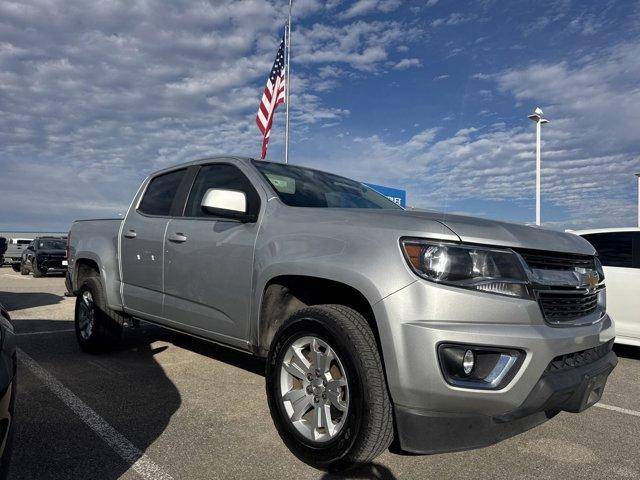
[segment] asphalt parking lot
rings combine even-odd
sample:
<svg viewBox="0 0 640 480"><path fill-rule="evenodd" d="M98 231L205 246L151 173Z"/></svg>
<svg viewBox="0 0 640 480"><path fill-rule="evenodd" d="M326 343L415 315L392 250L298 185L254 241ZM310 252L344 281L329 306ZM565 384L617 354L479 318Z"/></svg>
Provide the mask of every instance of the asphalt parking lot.
<svg viewBox="0 0 640 480"><path fill-rule="evenodd" d="M263 364L252 357L150 326L127 330L118 351L93 357L79 352L73 330L74 299L65 297L63 277L34 278L20 275L5 267L0 270L0 301L9 309L19 337L18 394L15 444L10 473L12 479L145 479L332 478L298 461L282 444L271 422L264 393ZM407 456L385 453L373 464L350 474L347 478L458 478L467 480L471 478L640 478L640 349L616 349L621 362L610 378L602 404L578 415L563 413L541 427L491 447L475 451L429 456Z"/></svg>

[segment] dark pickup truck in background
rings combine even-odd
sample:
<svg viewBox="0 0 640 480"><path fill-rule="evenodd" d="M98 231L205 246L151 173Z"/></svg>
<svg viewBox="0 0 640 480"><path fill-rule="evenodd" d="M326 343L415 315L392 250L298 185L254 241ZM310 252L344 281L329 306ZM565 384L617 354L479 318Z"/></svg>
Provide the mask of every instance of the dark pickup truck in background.
<svg viewBox="0 0 640 480"><path fill-rule="evenodd" d="M4 264L4 255L7 249L7 239L4 237L0 237L0 266Z"/></svg>
<svg viewBox="0 0 640 480"><path fill-rule="evenodd" d="M34 277L42 277L50 271L54 271L63 272L67 270L67 259L66 246L67 242L66 238L52 237L38 237L31 242L23 252L19 266L19 270L22 275L28 275L31 271Z"/></svg>

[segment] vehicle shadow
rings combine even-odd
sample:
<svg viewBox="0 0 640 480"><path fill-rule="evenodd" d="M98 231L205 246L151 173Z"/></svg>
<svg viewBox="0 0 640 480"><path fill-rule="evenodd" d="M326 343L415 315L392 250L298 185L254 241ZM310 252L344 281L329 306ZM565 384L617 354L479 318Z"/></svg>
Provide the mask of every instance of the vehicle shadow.
<svg viewBox="0 0 640 480"><path fill-rule="evenodd" d="M16 310L52 305L59 303L63 300L64 296L43 292L12 292L0 291L0 303L10 312Z"/></svg>
<svg viewBox="0 0 640 480"><path fill-rule="evenodd" d="M636 347L627 345L614 344L614 352L620 357L628 358L638 360L640 360L640 347Z"/></svg>
<svg viewBox="0 0 640 480"><path fill-rule="evenodd" d="M219 345L194 337L176 332L149 324L143 324L145 329L153 333L155 339L165 341L171 343L176 346L244 370L263 376L265 375L265 360L231 348Z"/></svg>
<svg viewBox="0 0 640 480"><path fill-rule="evenodd" d="M397 480L397 477L385 466L375 463L370 463L358 466L343 473L335 473L327 472L322 478L322 480L326 480L351 479L355 480L360 479L383 480Z"/></svg>
<svg viewBox="0 0 640 480"><path fill-rule="evenodd" d="M113 480L121 478L166 429L173 415L181 406L181 396L176 386L167 376L159 359L168 347L153 345L158 336L156 330L132 329L127 331L120 347L115 351L101 355L90 355L80 352L73 331L50 332L60 327L60 321L31 319L25 320L17 319L14 323L26 322L24 326L16 325L16 329L23 330L28 326L29 332L47 332L47 334L18 336L18 347L54 378L53 382L42 380L28 363L18 362L18 390L15 427L15 440L9 478L59 479L64 478L94 478ZM124 438L109 436L96 422L91 410ZM56 386L56 381L74 394L88 408L80 407ZM116 451L123 443L130 442L135 447L133 456L130 449L124 448L128 455L120 456Z"/></svg>

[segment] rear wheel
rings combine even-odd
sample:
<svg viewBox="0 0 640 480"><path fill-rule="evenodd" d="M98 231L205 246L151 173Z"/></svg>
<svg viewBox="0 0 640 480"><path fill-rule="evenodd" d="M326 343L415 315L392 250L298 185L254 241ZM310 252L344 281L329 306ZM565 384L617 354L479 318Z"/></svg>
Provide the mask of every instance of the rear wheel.
<svg viewBox="0 0 640 480"><path fill-rule="evenodd" d="M272 417L278 432L289 449L301 460L317 468L336 469L370 461L384 451L393 439L393 427L391 407L381 360L373 333L364 317L350 308L338 305L323 305L300 309L277 332L269 352L266 380L267 394Z"/></svg>
<svg viewBox="0 0 640 480"><path fill-rule="evenodd" d="M119 342L122 332L122 326L110 316L104 297L102 285L98 277L89 277L84 282L77 293L75 311L75 328L77 340L81 349L88 353L98 353L110 350Z"/></svg>

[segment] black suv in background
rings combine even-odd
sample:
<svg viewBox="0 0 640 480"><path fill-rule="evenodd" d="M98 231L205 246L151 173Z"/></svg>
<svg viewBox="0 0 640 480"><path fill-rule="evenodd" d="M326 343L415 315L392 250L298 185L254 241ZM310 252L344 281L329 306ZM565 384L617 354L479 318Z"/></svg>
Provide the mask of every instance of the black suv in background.
<svg viewBox="0 0 640 480"><path fill-rule="evenodd" d="M29 272L32 272L34 277L41 277L50 271L66 272L67 267L66 238L54 237L38 237L32 241L29 245L23 252L20 264L20 273L27 276Z"/></svg>

